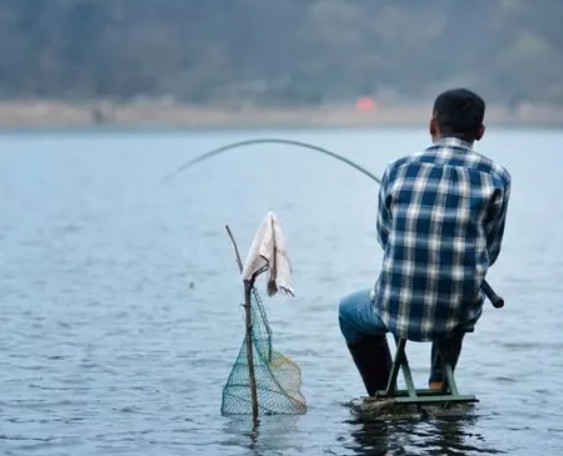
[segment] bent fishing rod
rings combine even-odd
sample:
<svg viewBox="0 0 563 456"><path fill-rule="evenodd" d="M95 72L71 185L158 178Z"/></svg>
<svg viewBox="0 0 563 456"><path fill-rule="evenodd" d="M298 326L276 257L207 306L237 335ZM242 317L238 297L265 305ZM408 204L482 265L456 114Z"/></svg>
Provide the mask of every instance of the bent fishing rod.
<svg viewBox="0 0 563 456"><path fill-rule="evenodd" d="M187 169L198 163L228 151L248 146L263 144L278 144L295 146L316 151L342 162L362 173L377 183L381 185L381 179L351 160L336 153L316 145L300 141L286 139L272 138L259 138L231 143L207 152L188 161L169 173L161 180L161 184L168 182ZM504 299L495 292L485 279L480 287L495 308L502 308L504 305Z"/></svg>

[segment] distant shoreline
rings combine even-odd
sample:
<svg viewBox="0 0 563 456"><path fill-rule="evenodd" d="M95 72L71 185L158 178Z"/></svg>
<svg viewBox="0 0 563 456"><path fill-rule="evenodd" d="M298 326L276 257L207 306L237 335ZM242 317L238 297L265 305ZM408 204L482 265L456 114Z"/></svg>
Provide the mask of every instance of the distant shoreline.
<svg viewBox="0 0 563 456"><path fill-rule="evenodd" d="M14 129L55 128L76 129L97 127L134 128L236 128L355 128L406 126L427 126L430 108L426 105L383 105L367 112L356 111L353 106L336 105L317 107L268 108L258 107L236 108L210 106L200 106L165 102L151 101L120 103L111 101L73 102L53 100L0 101L0 129ZM488 107L486 118L486 124L512 127L540 127L563 128L563 107L555 107L526 104L512 110L497 106Z"/></svg>

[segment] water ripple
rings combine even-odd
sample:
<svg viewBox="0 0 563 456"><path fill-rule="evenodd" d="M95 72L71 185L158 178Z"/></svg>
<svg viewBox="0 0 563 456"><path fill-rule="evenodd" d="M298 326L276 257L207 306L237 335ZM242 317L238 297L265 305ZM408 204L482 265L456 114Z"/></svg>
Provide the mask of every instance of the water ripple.
<svg viewBox="0 0 563 456"><path fill-rule="evenodd" d="M381 258L374 235L376 189L337 166L317 162L314 155L304 155L288 169L285 154L272 152L265 161L259 147L244 160L226 157L163 188L155 185L164 174L190 154L239 136L243 133L129 134L44 134L42 141L29 136L0 137L0 173L7 175L13 167L26 169L26 176L0 188L0 296L3 312L0 321L0 453L8 455L265 455L430 455L533 454L554 455L563 454L563 362L561 293L563 205L535 197L539 181L544 195L560 195L561 133L527 132L536 147L531 156L509 131L499 131L479 146L510 168L515 183L502 256L491 272L490 281L507 300L502 312L488 307L474 334L467 337L457 374L460 390L477 394L481 401L472 412L456 417L421 414L416 418L359 423L342 404L363 391L338 329L336 314L338 300L345 292L372 284ZM257 430L248 419L225 418L219 414L222 388L243 339L242 290L224 224L230 224L244 253L260 220L268 210L275 210L283 224L295 272L296 299L265 299L276 348L301 365L309 412L299 417L263 417ZM383 132L288 132L286 136L327 145L378 171L401 149L405 152L424 137L423 131ZM428 371L429 345L412 343L408 349L416 384L425 384ZM290 186L272 185L272 176L292 182Z"/></svg>

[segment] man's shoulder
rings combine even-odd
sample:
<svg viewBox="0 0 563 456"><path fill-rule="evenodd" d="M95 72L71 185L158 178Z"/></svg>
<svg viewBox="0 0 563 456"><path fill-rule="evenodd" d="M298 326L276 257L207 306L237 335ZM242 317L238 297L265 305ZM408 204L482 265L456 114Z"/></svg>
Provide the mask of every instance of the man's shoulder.
<svg viewBox="0 0 563 456"><path fill-rule="evenodd" d="M453 166L462 164L479 172L490 174L492 178L504 186L510 186L511 180L511 175L503 165L476 151L472 148L467 148L466 155L461 161L458 157L454 157L449 154L451 147L447 146L431 146L429 148L409 154L389 162L386 171L388 179L393 180L399 170L404 166L421 164L419 165Z"/></svg>
<svg viewBox="0 0 563 456"><path fill-rule="evenodd" d="M387 168L388 170L392 170L402 166L403 165L415 162L419 160L426 155L428 155L428 150L423 150L400 157L393 160L388 163Z"/></svg>
<svg viewBox="0 0 563 456"><path fill-rule="evenodd" d="M386 175L391 179L395 176L397 172L401 167L412 164L421 163L425 161L434 161L436 154L429 149L424 150L412 153L393 160L388 163L386 169Z"/></svg>
<svg viewBox="0 0 563 456"><path fill-rule="evenodd" d="M493 179L498 180L502 183L503 186L510 186L511 180L511 176L508 170L504 166L490 158L472 149L472 153L478 157L479 163L478 169L491 175Z"/></svg>

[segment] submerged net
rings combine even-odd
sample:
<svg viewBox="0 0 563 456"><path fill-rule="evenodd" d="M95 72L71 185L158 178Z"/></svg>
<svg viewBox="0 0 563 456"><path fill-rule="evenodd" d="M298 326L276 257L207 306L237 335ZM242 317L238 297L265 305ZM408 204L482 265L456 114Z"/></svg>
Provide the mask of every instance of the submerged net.
<svg viewBox="0 0 563 456"><path fill-rule="evenodd" d="M272 334L266 316L263 304L257 291L253 288L250 294L250 302L252 329L251 334L252 339L253 361L256 382L257 398L259 413L263 415L274 414L300 414L305 413L306 409L305 399L300 390L301 386L301 370L293 361L279 353L274 351L272 347ZM252 415L252 398L246 344L244 340L223 392L221 411L223 415Z"/></svg>

